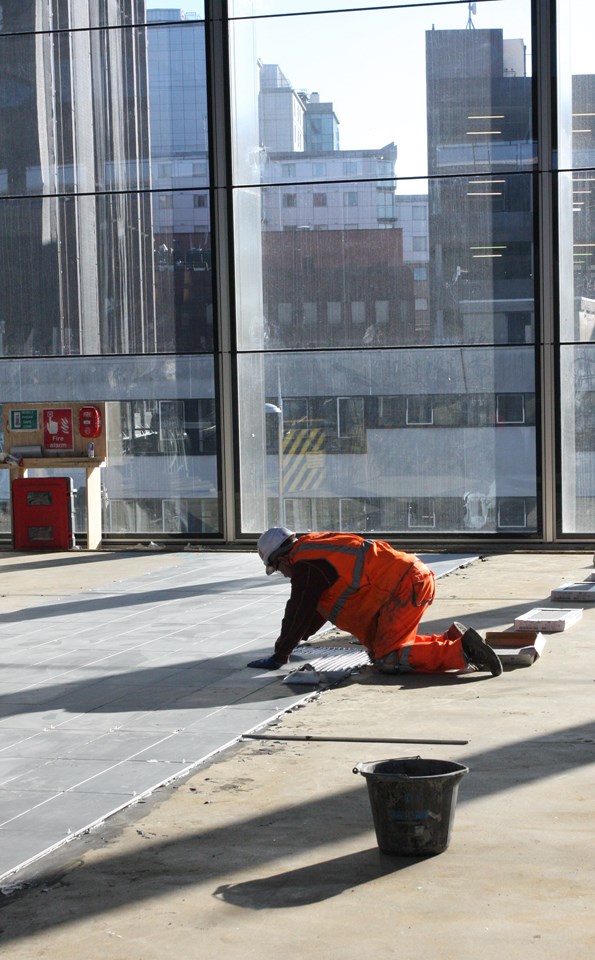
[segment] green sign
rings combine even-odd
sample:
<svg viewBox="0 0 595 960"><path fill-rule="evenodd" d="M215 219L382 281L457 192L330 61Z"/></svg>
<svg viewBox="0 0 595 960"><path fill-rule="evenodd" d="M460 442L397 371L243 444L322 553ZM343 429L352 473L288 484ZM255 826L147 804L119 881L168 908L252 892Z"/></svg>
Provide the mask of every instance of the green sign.
<svg viewBox="0 0 595 960"><path fill-rule="evenodd" d="M38 413L37 409L24 409L20 410L10 410L10 429L13 431L34 431L38 430Z"/></svg>

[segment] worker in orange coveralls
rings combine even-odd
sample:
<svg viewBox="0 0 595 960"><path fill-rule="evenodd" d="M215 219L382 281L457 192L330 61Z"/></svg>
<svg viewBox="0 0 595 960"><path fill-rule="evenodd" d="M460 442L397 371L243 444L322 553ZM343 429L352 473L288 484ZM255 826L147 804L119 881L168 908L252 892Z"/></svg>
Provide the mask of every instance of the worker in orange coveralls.
<svg viewBox="0 0 595 960"><path fill-rule="evenodd" d="M291 594L286 606L280 633L271 656L249 662L250 667L274 670L288 662L291 653L301 641L307 640L327 621L352 634L367 648L372 663L382 673L466 671L471 667L497 676L502 673L502 664L496 653L475 630L455 621L444 634L419 635L417 628L425 610L434 600L435 585L433 572L415 555L395 550L388 543L348 533L324 532L299 536L285 527L274 527L263 533L258 542L258 551L268 574L278 571L291 580Z"/></svg>

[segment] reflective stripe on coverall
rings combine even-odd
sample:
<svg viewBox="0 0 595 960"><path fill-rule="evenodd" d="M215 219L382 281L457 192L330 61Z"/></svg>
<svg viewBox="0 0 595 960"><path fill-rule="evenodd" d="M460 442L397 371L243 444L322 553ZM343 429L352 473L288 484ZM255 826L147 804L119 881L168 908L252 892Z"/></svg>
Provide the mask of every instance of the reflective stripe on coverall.
<svg viewBox="0 0 595 960"><path fill-rule="evenodd" d="M431 604L435 590L434 575L415 555L395 550L385 541L364 539L356 534L334 533L309 533L299 537L287 558L291 564L302 560L324 559L336 569L339 579L320 596L318 610L326 619L354 635L369 650L373 660L392 669L404 671L433 672L465 669L467 661L463 653L460 635L456 628L439 635L417 635L417 627L427 606Z"/></svg>

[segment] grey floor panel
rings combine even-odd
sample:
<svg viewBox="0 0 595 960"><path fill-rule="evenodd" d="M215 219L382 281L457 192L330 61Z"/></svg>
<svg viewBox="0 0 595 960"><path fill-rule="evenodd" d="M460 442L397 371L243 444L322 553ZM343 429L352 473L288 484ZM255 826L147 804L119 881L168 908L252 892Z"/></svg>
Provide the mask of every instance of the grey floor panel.
<svg viewBox="0 0 595 960"><path fill-rule="evenodd" d="M0 615L0 881L5 881L22 867L165 783L180 776L289 709L316 694L309 688L296 690L282 684L283 675L244 669L250 658L269 653L278 631L289 587L281 577L265 578L256 554L181 554L167 569L112 583L110 587L43 600L37 606ZM475 558L435 556L429 562L438 577Z"/></svg>

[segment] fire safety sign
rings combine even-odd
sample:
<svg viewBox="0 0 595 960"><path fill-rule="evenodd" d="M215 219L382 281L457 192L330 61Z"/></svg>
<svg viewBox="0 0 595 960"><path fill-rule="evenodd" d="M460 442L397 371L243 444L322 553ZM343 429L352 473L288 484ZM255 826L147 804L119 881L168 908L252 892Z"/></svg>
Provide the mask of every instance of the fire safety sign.
<svg viewBox="0 0 595 960"><path fill-rule="evenodd" d="M73 421L73 412L71 408L43 408L43 445L45 450L72 452L74 448Z"/></svg>

